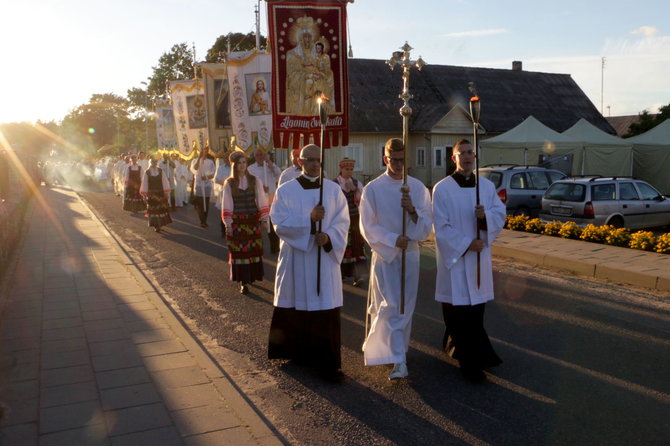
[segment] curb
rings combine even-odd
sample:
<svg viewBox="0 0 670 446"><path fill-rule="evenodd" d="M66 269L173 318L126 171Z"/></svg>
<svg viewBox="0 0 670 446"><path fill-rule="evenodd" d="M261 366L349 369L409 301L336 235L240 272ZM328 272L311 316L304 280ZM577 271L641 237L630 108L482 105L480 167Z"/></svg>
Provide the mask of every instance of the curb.
<svg viewBox="0 0 670 446"><path fill-rule="evenodd" d="M659 275L659 269L617 261L618 257L615 249L628 249L594 244L585 241L549 238L546 244L539 244L535 246L523 246L519 248L512 245L521 238L533 238L548 237L543 235L523 233L519 235L513 231L507 230L509 235L503 241L499 237L492 246L492 254L496 257L510 259L534 266L542 267L554 271L565 272L579 276L666 292L670 290L670 275ZM612 249L612 256L605 260L585 252L606 249ZM566 242L576 243L575 248L569 251L561 250L558 244ZM633 257L649 254L641 251L634 253ZM583 253L578 249L580 245L586 248Z"/></svg>

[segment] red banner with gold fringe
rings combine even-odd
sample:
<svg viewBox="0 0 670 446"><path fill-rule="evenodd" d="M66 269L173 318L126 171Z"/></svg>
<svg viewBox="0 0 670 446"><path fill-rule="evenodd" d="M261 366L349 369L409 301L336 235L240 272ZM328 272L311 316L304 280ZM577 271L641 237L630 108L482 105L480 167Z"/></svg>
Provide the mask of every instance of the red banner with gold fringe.
<svg viewBox="0 0 670 446"><path fill-rule="evenodd" d="M273 137L275 146L281 148L298 148L310 142L320 145L320 124L317 98L323 95L327 98L325 105L328 117L323 144L324 148L348 144L349 123L346 12L346 1L293 1L267 0L270 46L272 57L272 91Z"/></svg>

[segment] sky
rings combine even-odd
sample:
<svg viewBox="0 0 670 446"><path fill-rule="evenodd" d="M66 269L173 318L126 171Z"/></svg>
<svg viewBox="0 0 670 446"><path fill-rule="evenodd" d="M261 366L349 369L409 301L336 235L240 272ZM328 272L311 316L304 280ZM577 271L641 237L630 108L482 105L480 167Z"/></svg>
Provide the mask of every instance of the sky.
<svg viewBox="0 0 670 446"><path fill-rule="evenodd" d="M523 61L523 70L569 74L604 116L636 114L644 110L653 112L670 102L670 3L665 0L646 0L640 3L618 0L565 0L558 2L519 0L356 0L348 5L350 42L355 57L385 60L406 41L413 47L412 58L420 56L429 64L511 69L513 60ZM97 93L113 93L123 96L133 87L142 88L161 55L175 44L185 42L195 45L197 60L201 60L218 37L232 32L255 32L255 0L7 0L1 6L3 22L0 28L0 87L0 123L26 121L60 121L65 115ZM261 33L267 35L266 3L260 1Z"/></svg>

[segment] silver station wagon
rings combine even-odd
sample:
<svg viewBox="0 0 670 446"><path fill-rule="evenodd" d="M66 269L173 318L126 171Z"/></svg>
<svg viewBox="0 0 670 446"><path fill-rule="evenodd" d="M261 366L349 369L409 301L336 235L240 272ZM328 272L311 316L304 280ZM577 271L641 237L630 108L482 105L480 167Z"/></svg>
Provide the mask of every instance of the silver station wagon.
<svg viewBox="0 0 670 446"><path fill-rule="evenodd" d="M543 196L540 217L543 221L573 221L581 227L590 224L639 229L670 225L670 198L663 195L647 182L631 178L619 177L606 178L594 176L568 178L556 181L547 189Z"/></svg>

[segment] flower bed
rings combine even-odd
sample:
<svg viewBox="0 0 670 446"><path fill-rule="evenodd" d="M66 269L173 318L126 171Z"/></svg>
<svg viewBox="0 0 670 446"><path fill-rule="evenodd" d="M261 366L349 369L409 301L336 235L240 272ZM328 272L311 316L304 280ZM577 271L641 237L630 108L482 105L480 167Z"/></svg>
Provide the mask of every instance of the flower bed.
<svg viewBox="0 0 670 446"><path fill-rule="evenodd" d="M508 215L505 228L512 230L529 232L572 239L577 239L591 242L651 251L670 255L670 233L656 235L649 231L639 231L632 233L627 228L616 228L612 226L597 226L590 224L583 228L570 221L564 222L553 221L545 224L539 218L531 219L524 215L514 216Z"/></svg>

